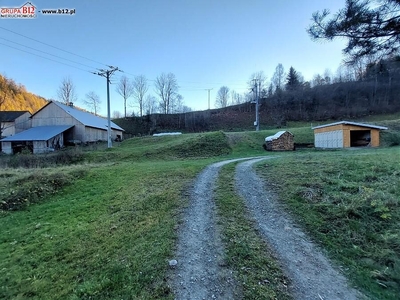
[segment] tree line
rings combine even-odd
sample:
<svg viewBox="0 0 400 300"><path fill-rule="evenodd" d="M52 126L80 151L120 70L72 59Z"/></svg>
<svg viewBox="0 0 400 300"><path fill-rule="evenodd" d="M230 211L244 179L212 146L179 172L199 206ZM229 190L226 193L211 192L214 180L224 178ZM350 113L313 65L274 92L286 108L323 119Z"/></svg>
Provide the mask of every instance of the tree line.
<svg viewBox="0 0 400 300"><path fill-rule="evenodd" d="M43 98L35 95L27 91L23 85L15 83L15 81L6 77L6 76L0 74L0 111L28 111L31 113L33 113L40 109L47 101Z"/></svg>

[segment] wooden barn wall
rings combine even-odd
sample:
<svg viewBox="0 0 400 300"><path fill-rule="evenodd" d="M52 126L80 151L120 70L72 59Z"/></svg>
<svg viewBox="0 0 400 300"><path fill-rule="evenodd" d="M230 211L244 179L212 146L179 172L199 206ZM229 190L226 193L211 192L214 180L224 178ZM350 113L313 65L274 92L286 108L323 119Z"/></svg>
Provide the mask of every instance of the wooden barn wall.
<svg viewBox="0 0 400 300"><path fill-rule="evenodd" d="M15 126L14 122L1 122L0 126L3 128L1 136L2 135L3 137L7 137L15 134Z"/></svg>
<svg viewBox="0 0 400 300"><path fill-rule="evenodd" d="M32 127L54 125L75 125L72 130L73 140L79 140L85 143L85 126L77 120L71 116L62 109L53 103L51 103L32 117Z"/></svg>
<svg viewBox="0 0 400 300"><path fill-rule="evenodd" d="M103 141L107 141L107 130L102 130L97 128L87 127L85 129L85 140L82 141L84 142L88 142Z"/></svg>
<svg viewBox="0 0 400 300"><path fill-rule="evenodd" d="M85 132L86 139L84 142L106 141L107 141L107 130L103 130L96 128L90 127L86 127ZM118 134L122 139L123 132L118 130L113 129L112 131L111 129L111 136L112 140L116 139Z"/></svg>
<svg viewBox="0 0 400 300"><path fill-rule="evenodd" d="M58 149L63 147L64 145L64 133L61 133L46 141L33 141L33 152L34 154L51 152Z"/></svg>
<svg viewBox="0 0 400 300"><path fill-rule="evenodd" d="M11 142L1 142L2 146L2 152L7 153L5 154L10 154L14 153L12 151L12 147Z"/></svg>
<svg viewBox="0 0 400 300"><path fill-rule="evenodd" d="M15 133L19 133L28 129L32 127L32 121L30 117L32 115L28 112L27 112L15 119Z"/></svg>

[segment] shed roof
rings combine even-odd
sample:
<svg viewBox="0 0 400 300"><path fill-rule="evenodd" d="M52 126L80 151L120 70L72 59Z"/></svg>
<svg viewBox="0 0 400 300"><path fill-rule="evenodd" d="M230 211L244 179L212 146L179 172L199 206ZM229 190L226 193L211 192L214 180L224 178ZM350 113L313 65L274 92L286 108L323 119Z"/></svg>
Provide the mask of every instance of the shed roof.
<svg viewBox="0 0 400 300"><path fill-rule="evenodd" d="M312 127L312 129L316 129L333 126L342 124L347 125L351 125L363 127L370 128L378 129L383 130L387 130L388 128L386 127L374 125L367 124L354 122L348 121L339 121L341 122L337 122L323 125L320 126Z"/></svg>
<svg viewBox="0 0 400 300"><path fill-rule="evenodd" d="M0 140L2 142L28 141L46 141L59 134L73 127L75 125L59 125L55 126L40 126L31 128L15 135L4 138Z"/></svg>
<svg viewBox="0 0 400 300"><path fill-rule="evenodd" d="M12 122L19 117L24 114L28 112L30 114L28 111L1 111L0 114L0 121L5 122Z"/></svg>
<svg viewBox="0 0 400 300"><path fill-rule="evenodd" d="M97 116L93 115L92 113L86 112L70 106L61 103L56 101L50 101L50 102L40 109L39 111L32 115L32 117L51 103L53 103L62 109L68 114L86 126L91 127L107 130L108 125L107 124L107 119ZM111 121L111 128L114 129L124 131L124 129L123 129Z"/></svg>
<svg viewBox="0 0 400 300"><path fill-rule="evenodd" d="M279 138L286 132L288 131L280 131L278 132L274 135L266 137L265 140L266 141L271 141L275 140ZM289 133L291 134L290 131Z"/></svg>

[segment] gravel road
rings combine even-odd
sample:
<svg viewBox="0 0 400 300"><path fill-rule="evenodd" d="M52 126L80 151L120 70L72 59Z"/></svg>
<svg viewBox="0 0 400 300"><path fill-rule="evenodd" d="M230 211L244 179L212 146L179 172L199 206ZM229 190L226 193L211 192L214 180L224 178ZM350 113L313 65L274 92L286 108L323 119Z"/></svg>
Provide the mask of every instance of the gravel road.
<svg viewBox="0 0 400 300"><path fill-rule="evenodd" d="M224 251L217 223L215 211L215 205L213 197L213 192L220 168L224 165L241 159L220 162L213 164L205 168L197 177L190 195L189 202L189 206L184 213L184 222L180 227L178 235L178 242L175 260L178 262L172 271L172 279L171 286L177 300L216 299L238 299L236 288L231 271L225 267L222 259Z"/></svg>
<svg viewBox="0 0 400 300"><path fill-rule="evenodd" d="M332 265L322 252L291 219L289 215L285 213L273 194L265 190L263 181L258 177L251 166L263 159L255 159L238 164L235 175L235 183L238 193L244 198L248 208L259 227L260 231L267 242L273 248L284 267L286 274L291 280L292 283L291 288L294 298L299 300L314 299L328 300L344 299L348 300L355 299L362 299L362 295L357 291L348 286L347 281Z"/></svg>
<svg viewBox="0 0 400 300"><path fill-rule="evenodd" d="M241 299L241 292L237 287L231 270L227 268L223 261L224 250L216 215L213 194L219 171L223 165L237 161L248 160L237 165L235 177L237 191L245 200L248 208L259 227L260 232L275 251L285 269L286 274L292 281L291 289L295 299L303 300L312 299L322 300L345 299L360 299L362 295L348 286L345 278L331 266L329 262L322 253L290 219L288 215L282 210L272 194L264 190L263 182L258 178L252 168L253 164L265 158L256 158L234 159L213 164L205 168L196 179L190 195L189 204L183 214L183 222L179 228L177 248L170 274L170 285L175 295L175 300L218 299Z"/></svg>

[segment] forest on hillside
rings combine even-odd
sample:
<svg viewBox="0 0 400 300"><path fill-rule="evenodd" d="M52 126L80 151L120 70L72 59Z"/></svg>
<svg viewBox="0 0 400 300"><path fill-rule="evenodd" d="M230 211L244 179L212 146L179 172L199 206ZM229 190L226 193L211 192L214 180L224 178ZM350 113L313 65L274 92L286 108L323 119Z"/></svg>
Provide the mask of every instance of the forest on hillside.
<svg viewBox="0 0 400 300"><path fill-rule="evenodd" d="M45 98L37 96L27 91L25 87L21 84L17 84L14 80L8 78L0 74L0 111L28 111L33 114L35 112L45 105L47 102Z"/></svg>
<svg viewBox="0 0 400 300"><path fill-rule="evenodd" d="M272 83L268 86L259 84L259 93L251 93L244 103L228 105L222 108L203 111L171 114L153 114L140 117L134 117L114 120L129 133L133 135L175 130L186 132L197 132L213 130L248 130L254 128L253 124L255 120L255 97L259 96L260 127L284 127L288 121L321 121L359 118L364 116L396 112L400 111L400 57L396 56L389 59L363 63L345 68L334 76L328 74L320 75L316 74L311 82L304 81L300 73L291 67L288 73L281 72L281 65L277 67L280 78L274 75Z"/></svg>

